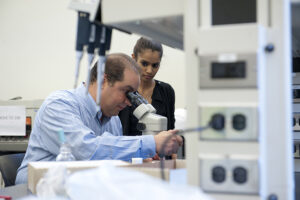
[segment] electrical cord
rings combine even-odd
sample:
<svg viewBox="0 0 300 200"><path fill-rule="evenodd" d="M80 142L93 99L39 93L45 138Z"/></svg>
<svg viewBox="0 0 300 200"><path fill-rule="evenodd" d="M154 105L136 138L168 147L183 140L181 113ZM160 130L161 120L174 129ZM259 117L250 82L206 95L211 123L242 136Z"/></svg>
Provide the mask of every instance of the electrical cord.
<svg viewBox="0 0 300 200"><path fill-rule="evenodd" d="M165 149L168 142L171 138L177 135L183 135L190 132L200 132L211 127L212 127L213 122L210 122L209 125L208 125L204 127L191 128L182 130L180 130L175 134L173 134L167 137L167 138L162 145L161 149L161 153L159 154L160 160L161 176L162 180L165 180L164 167L164 159L166 152L165 154Z"/></svg>

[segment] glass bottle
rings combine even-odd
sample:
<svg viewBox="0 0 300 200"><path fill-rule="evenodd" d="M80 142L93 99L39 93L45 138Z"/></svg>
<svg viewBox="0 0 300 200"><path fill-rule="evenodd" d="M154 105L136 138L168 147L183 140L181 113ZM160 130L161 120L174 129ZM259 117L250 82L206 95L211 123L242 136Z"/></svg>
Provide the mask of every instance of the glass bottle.
<svg viewBox="0 0 300 200"><path fill-rule="evenodd" d="M75 158L72 153L71 150L70 146L66 143L65 142L64 132L63 130L59 130L58 132L61 144L60 149L60 151L56 158L56 161L75 161Z"/></svg>

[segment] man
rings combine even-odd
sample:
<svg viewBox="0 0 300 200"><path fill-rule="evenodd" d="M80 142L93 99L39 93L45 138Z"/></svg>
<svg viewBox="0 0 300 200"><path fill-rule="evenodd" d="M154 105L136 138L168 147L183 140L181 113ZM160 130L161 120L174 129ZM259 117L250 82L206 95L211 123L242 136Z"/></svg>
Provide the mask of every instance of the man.
<svg viewBox="0 0 300 200"><path fill-rule="evenodd" d="M88 89L89 95L85 94L86 89L84 83L74 90L57 91L50 95L44 102L36 115L35 122L30 138L26 154L17 174L16 184L27 183L27 163L33 161L54 161L59 153L60 144L57 132L60 129L64 129L66 141L71 147L72 153L77 160L119 159L129 161L133 157L151 158L157 153L161 152L162 145L169 136L176 133L176 130L163 131L156 135L130 137L122 136L122 126L118 116L119 111L131 104L126 96L126 92L136 91L139 85L140 79L138 64L126 54L112 54L107 57L105 72L103 80L100 107L96 104L97 86L97 64L92 68L90 85ZM176 152L178 148L182 143L181 137L175 135L167 144L165 151L168 155Z"/></svg>

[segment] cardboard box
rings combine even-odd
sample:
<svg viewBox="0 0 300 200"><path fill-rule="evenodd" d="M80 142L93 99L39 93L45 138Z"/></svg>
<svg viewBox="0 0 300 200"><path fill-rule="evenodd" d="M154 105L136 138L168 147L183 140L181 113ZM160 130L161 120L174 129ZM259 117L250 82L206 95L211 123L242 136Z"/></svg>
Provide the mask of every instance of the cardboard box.
<svg viewBox="0 0 300 200"><path fill-rule="evenodd" d="M168 181L174 182L179 178L181 179L186 178L186 162L187 161L178 159L176 160L165 160L164 163L164 170L165 180ZM162 178L161 173L160 165L160 161L151 161L153 162L148 162L141 164L134 164L123 166L120 167L131 168L135 170L145 173L154 177L161 178Z"/></svg>
<svg viewBox="0 0 300 200"><path fill-rule="evenodd" d="M95 168L107 163L113 164L115 166L119 166L130 165L130 163L118 160L98 160L94 161L74 161L56 162L52 161L52 162L48 161L34 162L30 162L28 165L28 189L34 194L36 194L36 186L38 182L50 168L60 165L64 165L71 173L73 172L82 170Z"/></svg>
<svg viewBox="0 0 300 200"><path fill-rule="evenodd" d="M34 195L36 192L36 186L38 182L43 176L49 168L54 167L60 165L64 165L71 173L77 171L99 167L105 163L109 163L119 167L124 167L136 170L161 179L160 161L156 161L148 162L141 164L133 164L126 162L118 160L99 160L97 161L82 161L60 162L30 162L28 165L28 188ZM164 169L165 179L168 181L178 180L181 181L185 181L186 175L185 164L185 160L165 160L164 165Z"/></svg>

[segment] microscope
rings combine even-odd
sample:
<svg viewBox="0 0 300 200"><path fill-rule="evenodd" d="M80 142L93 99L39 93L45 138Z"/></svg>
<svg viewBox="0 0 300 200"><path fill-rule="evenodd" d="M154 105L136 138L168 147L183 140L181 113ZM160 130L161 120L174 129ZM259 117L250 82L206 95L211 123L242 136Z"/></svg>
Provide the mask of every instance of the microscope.
<svg viewBox="0 0 300 200"><path fill-rule="evenodd" d="M152 105L148 103L148 101L141 96L138 92L128 92L126 96L129 100L134 108L134 110L133 115L139 120L137 125L137 129L141 131L143 135L154 135L162 131L168 130L167 129L167 124L168 122L166 117L156 114L156 110Z"/></svg>

